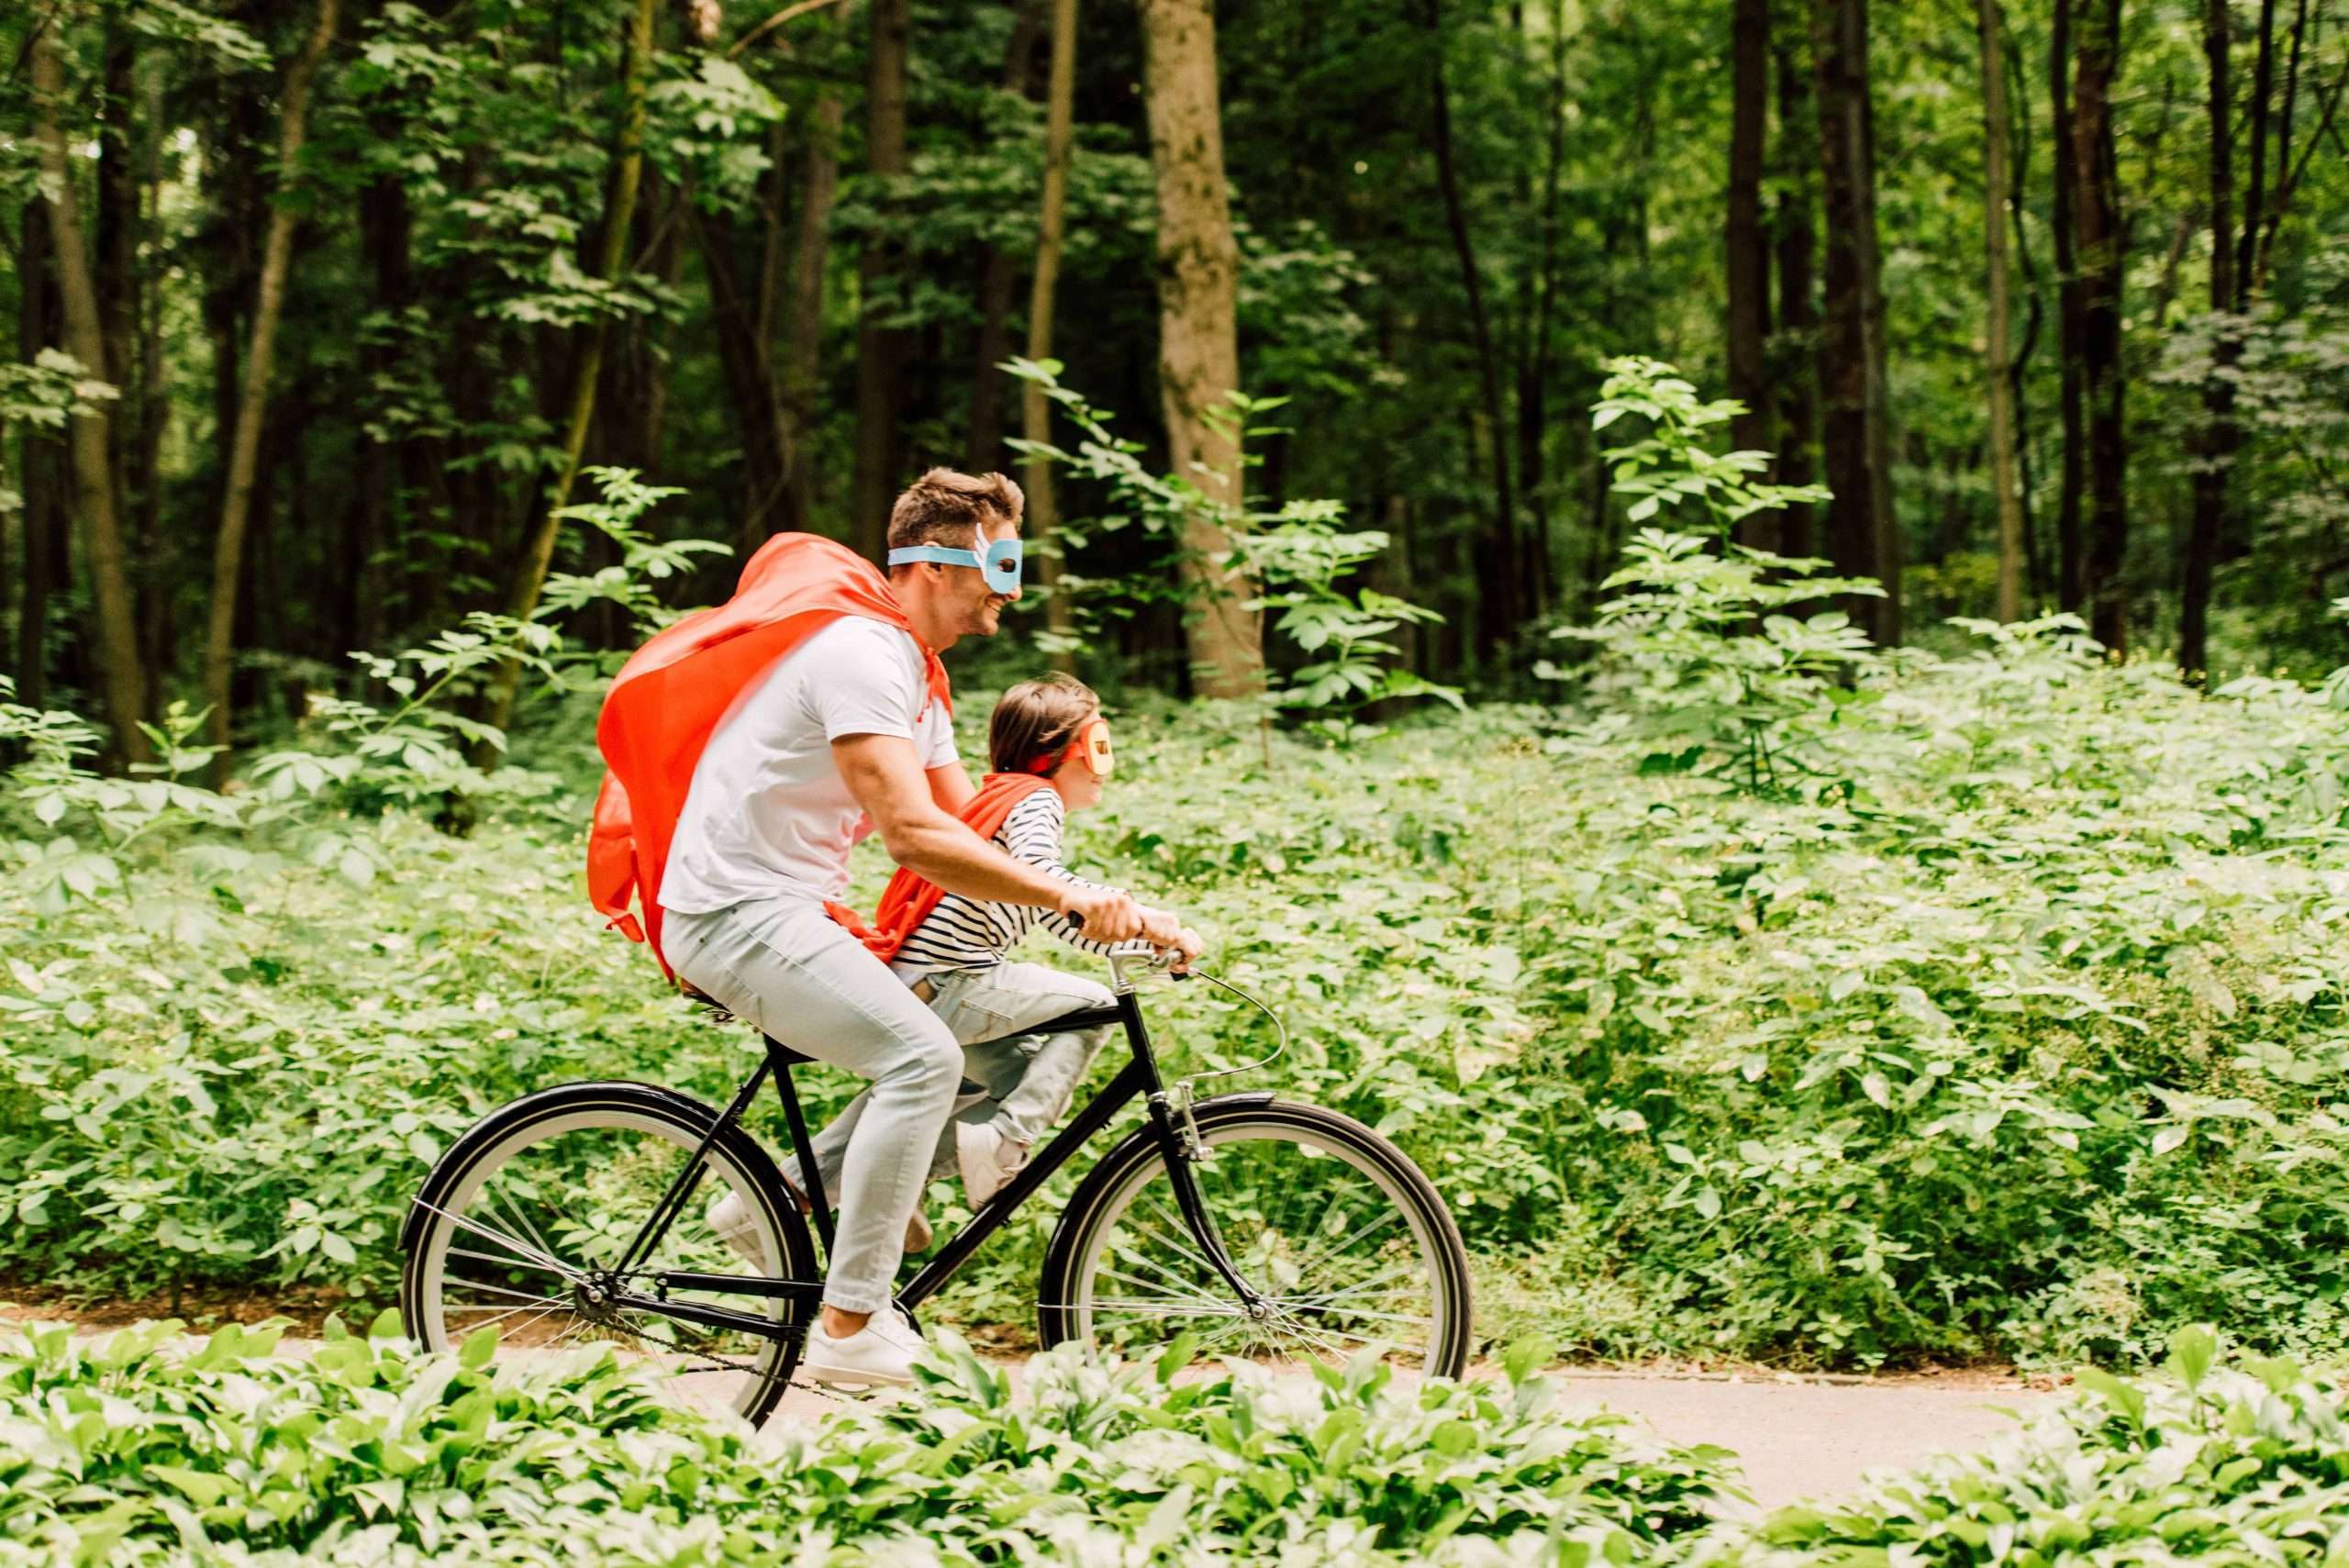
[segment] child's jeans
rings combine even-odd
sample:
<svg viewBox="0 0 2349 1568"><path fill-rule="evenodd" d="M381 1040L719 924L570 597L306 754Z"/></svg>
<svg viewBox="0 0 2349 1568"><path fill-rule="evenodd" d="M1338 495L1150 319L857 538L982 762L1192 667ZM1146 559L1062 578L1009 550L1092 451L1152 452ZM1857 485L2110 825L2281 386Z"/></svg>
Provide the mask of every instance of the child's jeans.
<svg viewBox="0 0 2349 1568"><path fill-rule="evenodd" d="M1078 1010L1112 1004L1110 990L1098 982L1035 964L1007 962L982 971L898 972L964 1048L964 1076L955 1120L994 1124L1006 1138L1024 1147L1035 1144L1064 1113L1111 1027L1043 1036L1018 1032ZM843 1155L868 1102L869 1092L861 1094L811 1140L828 1195L837 1195ZM957 1170L954 1123L950 1120L933 1152L928 1176L936 1180ZM785 1163L785 1176L805 1191L796 1154Z"/></svg>

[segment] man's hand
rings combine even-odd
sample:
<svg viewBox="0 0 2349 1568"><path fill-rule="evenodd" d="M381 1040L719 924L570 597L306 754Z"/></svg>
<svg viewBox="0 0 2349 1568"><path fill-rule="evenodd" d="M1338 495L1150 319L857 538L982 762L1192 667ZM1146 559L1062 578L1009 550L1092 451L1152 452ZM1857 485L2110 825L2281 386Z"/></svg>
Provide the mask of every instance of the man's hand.
<svg viewBox="0 0 2349 1568"><path fill-rule="evenodd" d="M1061 884L1059 912L1078 920L1084 936L1098 942L1112 943L1132 940L1145 933L1147 914L1128 894L1113 889Z"/></svg>

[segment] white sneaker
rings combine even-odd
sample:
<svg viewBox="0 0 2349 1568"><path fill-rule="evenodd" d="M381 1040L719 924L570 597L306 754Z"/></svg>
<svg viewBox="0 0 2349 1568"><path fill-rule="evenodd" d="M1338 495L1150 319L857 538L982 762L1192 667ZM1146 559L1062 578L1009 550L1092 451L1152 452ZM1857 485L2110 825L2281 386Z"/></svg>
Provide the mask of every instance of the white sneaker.
<svg viewBox="0 0 2349 1568"><path fill-rule="evenodd" d="M837 1340L825 1331L820 1318L807 1329L804 1372L810 1381L832 1386L902 1386L912 1382L912 1362L924 1344L918 1333L892 1307L874 1314L863 1329Z"/></svg>
<svg viewBox="0 0 2349 1568"><path fill-rule="evenodd" d="M764 1274L770 1266L762 1252L759 1226L754 1212L731 1188L707 1211L707 1221L718 1237L752 1269Z"/></svg>
<svg viewBox="0 0 2349 1568"><path fill-rule="evenodd" d="M969 1206L975 1210L997 1194L1028 1162L1028 1148L1004 1136L993 1123L955 1123L958 1162Z"/></svg>

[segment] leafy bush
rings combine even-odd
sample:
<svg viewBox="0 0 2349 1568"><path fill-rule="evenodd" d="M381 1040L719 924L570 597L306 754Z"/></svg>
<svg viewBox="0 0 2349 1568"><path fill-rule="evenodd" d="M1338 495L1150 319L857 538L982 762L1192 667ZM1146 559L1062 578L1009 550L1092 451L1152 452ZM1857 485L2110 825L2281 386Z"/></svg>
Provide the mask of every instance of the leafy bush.
<svg viewBox="0 0 2349 1568"><path fill-rule="evenodd" d="M1307 1378L1277 1378L1253 1368L1176 1383L1182 1352L1145 1364L1094 1363L1067 1350L1031 1362L1025 1398L1015 1407L1006 1375L952 1341L928 1353L913 1399L841 1411L761 1439L732 1416L679 1408L606 1349L491 1366L487 1334L452 1353L421 1356L401 1340L331 1335L310 1359L271 1355L275 1331L225 1329L191 1352L166 1321L92 1344L53 1328L0 1340L0 1562L691 1563L855 1561L942 1562L1338 1561L1363 1565L1526 1561L1547 1551L1619 1562L1701 1526L1731 1486L1719 1474L1720 1450L1672 1448L1631 1437L1620 1417L1557 1412L1552 1387L1517 1362L1508 1384L1397 1385L1375 1361Z"/></svg>
<svg viewBox="0 0 2349 1568"><path fill-rule="evenodd" d="M1833 1507L1783 1508L1752 1529L1723 1534L1690 1558L1706 1568L1883 1562L1924 1565L2200 1561L2287 1564L2338 1562L2349 1535L2349 1434L2341 1384L2310 1377L2288 1362L2251 1360L2239 1366L2215 1367L2216 1341L2206 1329L2188 1329L2176 1336L2171 1363L2176 1383L2135 1384L2090 1372L2083 1376L2091 1394L2059 1406L1983 1453L1935 1459L1913 1473L1876 1481L1861 1496Z"/></svg>

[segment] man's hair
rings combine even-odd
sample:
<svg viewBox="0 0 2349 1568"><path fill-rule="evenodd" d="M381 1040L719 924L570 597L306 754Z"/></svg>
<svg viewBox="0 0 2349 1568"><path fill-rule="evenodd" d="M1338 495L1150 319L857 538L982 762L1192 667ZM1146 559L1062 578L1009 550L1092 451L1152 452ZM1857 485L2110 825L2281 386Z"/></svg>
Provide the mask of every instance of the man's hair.
<svg viewBox="0 0 2349 1568"><path fill-rule="evenodd" d="M973 528L999 519L1019 523L1024 510L1024 495L1019 484L999 472L974 477L942 466L930 469L898 496L892 508L887 538L888 549L909 548L944 539L956 549L969 546Z"/></svg>
<svg viewBox="0 0 2349 1568"><path fill-rule="evenodd" d="M1071 675L1058 673L1018 684L1005 692L992 714L989 730L990 771L997 773L1049 772L1083 727L1100 712L1100 700L1093 691Z"/></svg>

